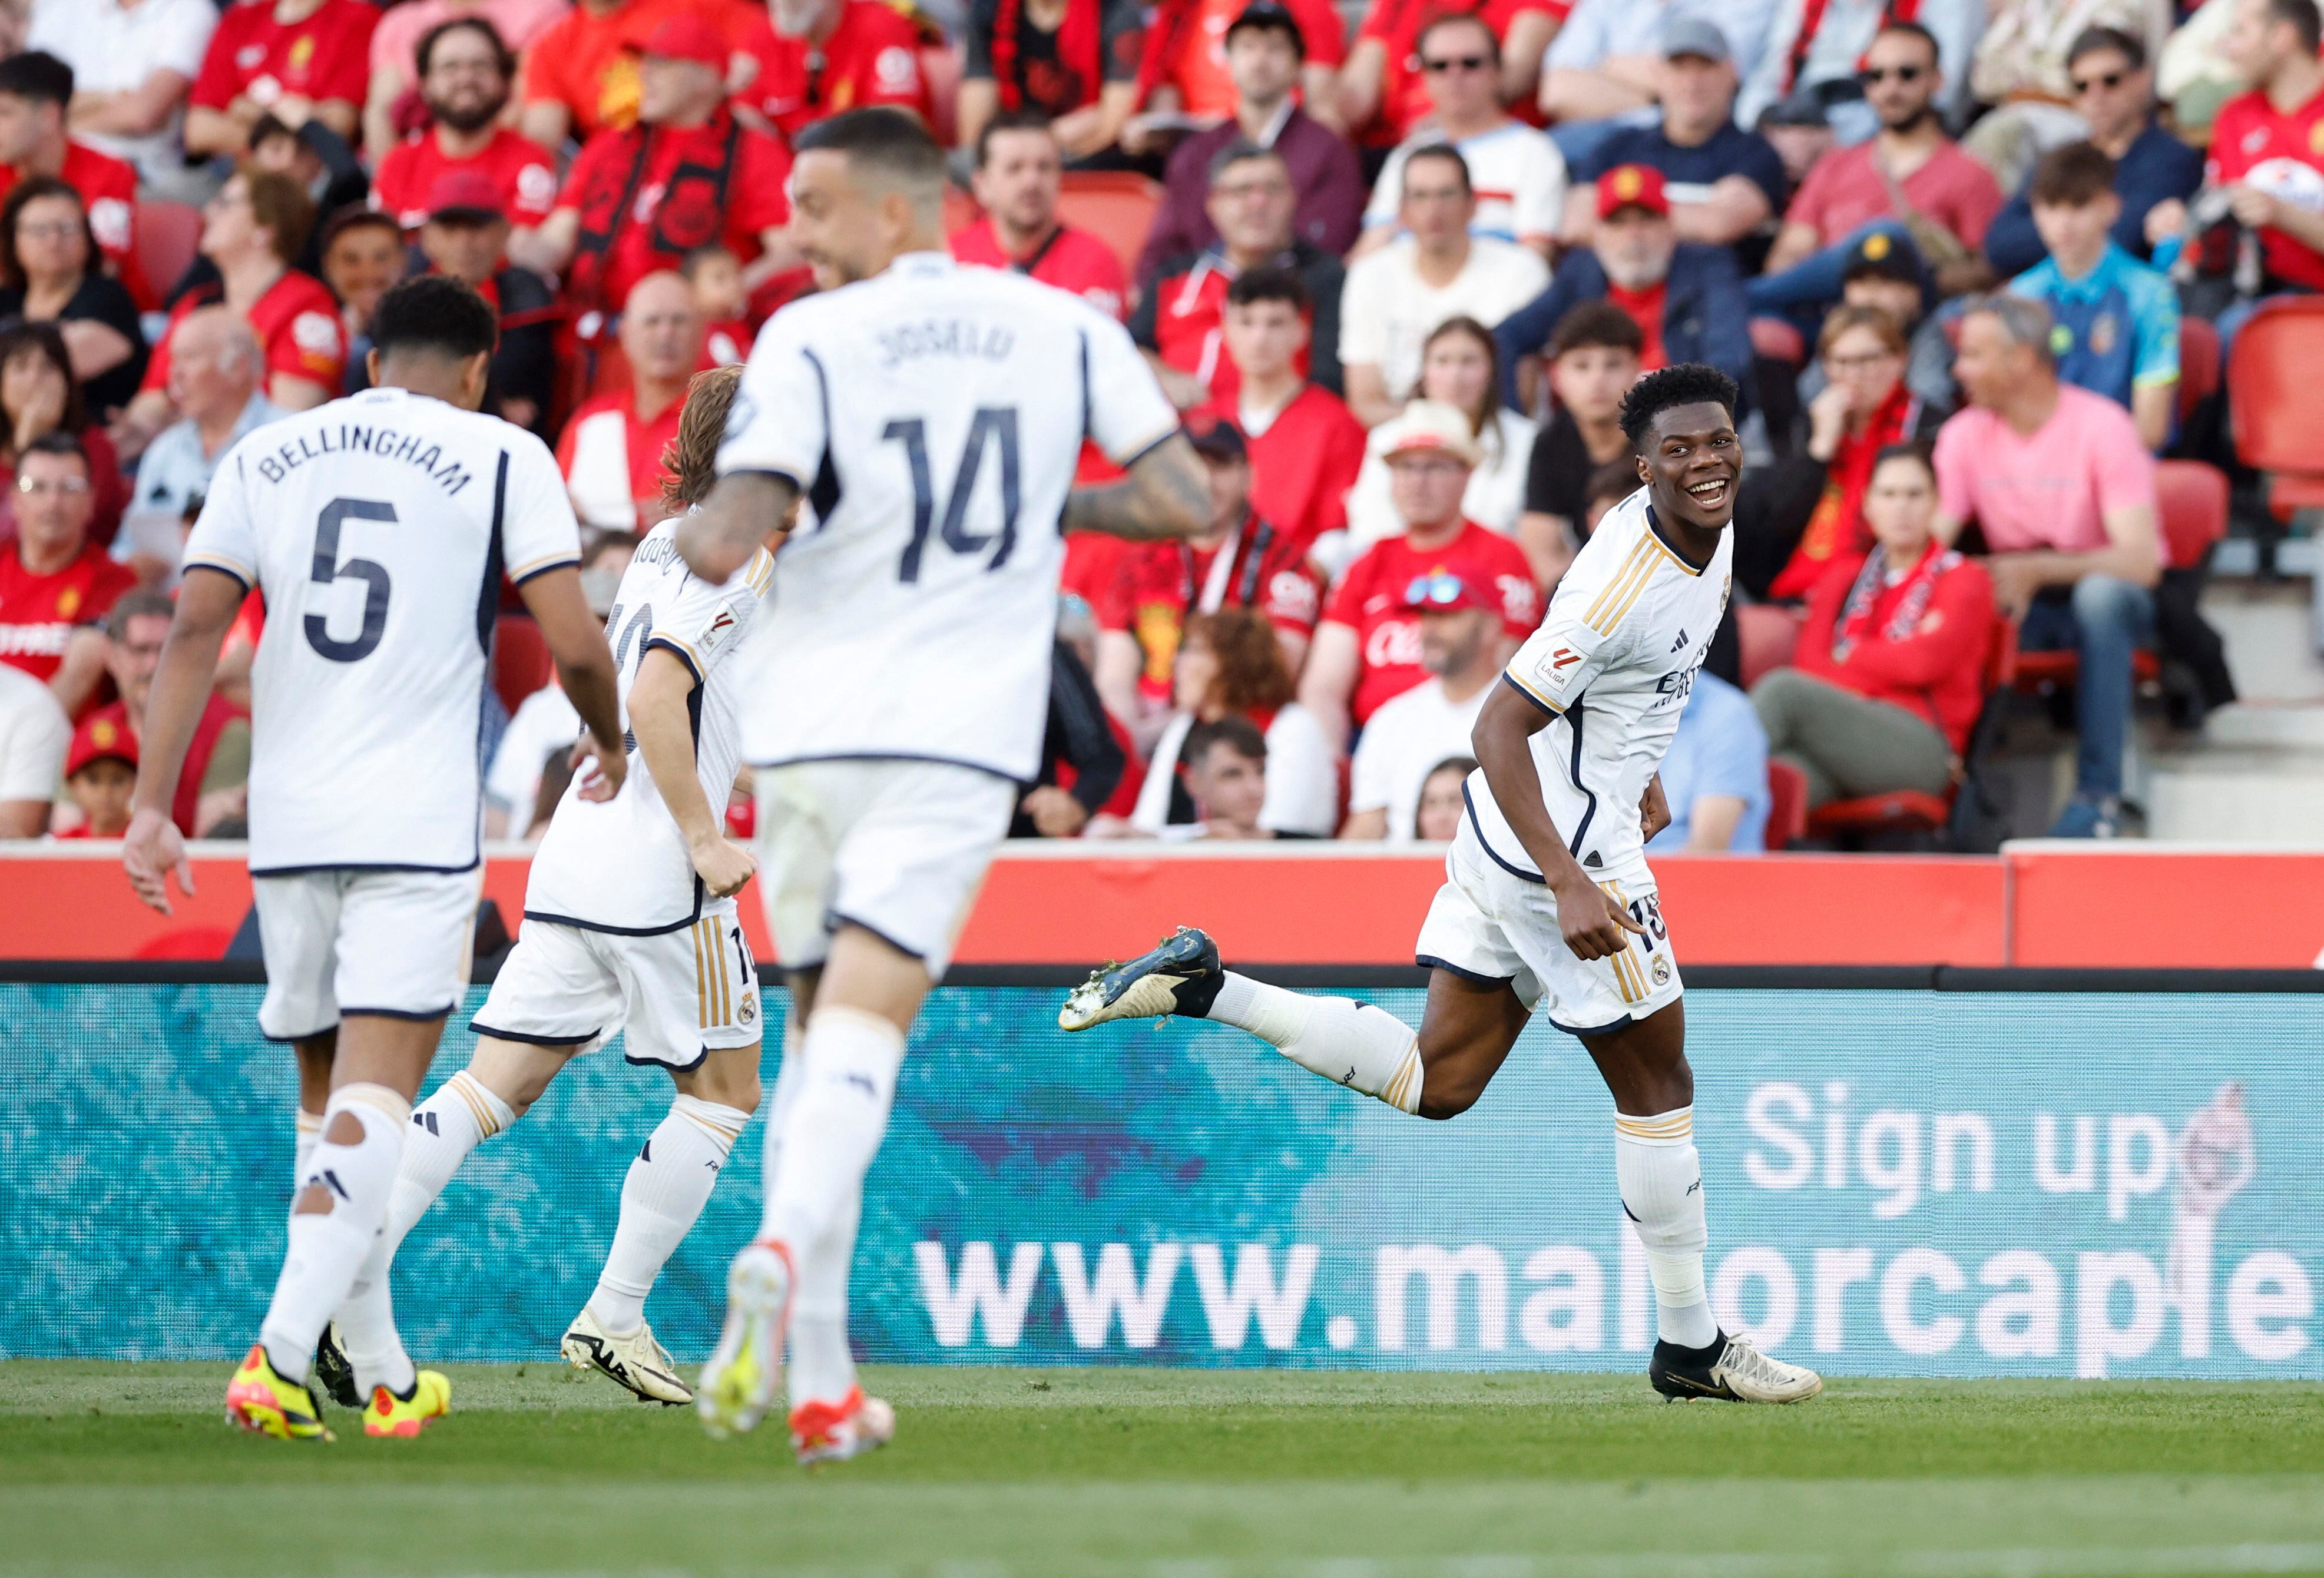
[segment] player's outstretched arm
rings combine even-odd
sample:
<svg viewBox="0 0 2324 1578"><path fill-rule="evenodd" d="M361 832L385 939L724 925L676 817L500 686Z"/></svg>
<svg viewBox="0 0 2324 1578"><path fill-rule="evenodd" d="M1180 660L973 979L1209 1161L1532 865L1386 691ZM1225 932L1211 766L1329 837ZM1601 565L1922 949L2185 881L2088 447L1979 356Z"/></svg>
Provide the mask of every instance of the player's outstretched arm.
<svg viewBox="0 0 2324 1578"><path fill-rule="evenodd" d="M586 799L609 800L617 793L626 775L627 757L623 745L615 665L600 621L591 610L576 569L568 565L535 574L521 583L519 592L539 627L554 660L561 683L588 731L579 752L595 759L601 783L582 791Z"/></svg>
<svg viewBox="0 0 2324 1578"><path fill-rule="evenodd" d="M722 585L748 563L752 554L786 528L799 491L788 478L768 472L735 472L722 477L698 510L681 518L675 531L679 554L693 573L713 585Z"/></svg>
<svg viewBox="0 0 2324 1578"><path fill-rule="evenodd" d="M132 886L143 901L164 914L171 913L167 878L173 870L184 893L195 891L181 837L171 816L186 754L212 687L221 646L246 593L244 582L223 571L197 564L188 567L148 702L131 823L124 839L124 864Z"/></svg>
<svg viewBox="0 0 2324 1578"><path fill-rule="evenodd" d="M1530 740L1553 716L1508 683L1495 683L1472 730L1472 747L1497 805L1555 896L1561 930L1571 951L1584 959L1609 957L1626 946L1623 930L1645 933L1589 876L1568 848L1547 811Z"/></svg>
<svg viewBox="0 0 2324 1578"><path fill-rule="evenodd" d="M726 839L701 788L687 702L698 683L687 665L667 648L653 646L646 651L628 697L630 730L661 799L680 830L697 876L715 896L727 897L745 885L756 867L752 854Z"/></svg>
<svg viewBox="0 0 2324 1578"><path fill-rule="evenodd" d="M1206 472L1185 434L1179 431L1145 453L1131 464L1124 480L1103 486L1074 489L1068 496L1062 524L1065 529L1087 528L1136 541L1196 537L1208 527L1211 509Z"/></svg>

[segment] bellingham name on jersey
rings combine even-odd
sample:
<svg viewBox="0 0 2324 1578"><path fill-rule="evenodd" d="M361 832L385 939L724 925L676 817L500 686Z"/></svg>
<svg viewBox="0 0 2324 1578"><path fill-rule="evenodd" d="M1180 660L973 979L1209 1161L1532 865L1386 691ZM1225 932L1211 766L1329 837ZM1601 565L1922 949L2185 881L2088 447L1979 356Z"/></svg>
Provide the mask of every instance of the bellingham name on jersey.
<svg viewBox="0 0 2324 1578"><path fill-rule="evenodd" d="M475 477L457 456L447 457L443 445L425 435L343 421L310 433L300 433L263 453L252 454L247 461L268 482L281 484L295 469L329 455L356 453L408 463L426 473L449 495L458 495Z"/></svg>

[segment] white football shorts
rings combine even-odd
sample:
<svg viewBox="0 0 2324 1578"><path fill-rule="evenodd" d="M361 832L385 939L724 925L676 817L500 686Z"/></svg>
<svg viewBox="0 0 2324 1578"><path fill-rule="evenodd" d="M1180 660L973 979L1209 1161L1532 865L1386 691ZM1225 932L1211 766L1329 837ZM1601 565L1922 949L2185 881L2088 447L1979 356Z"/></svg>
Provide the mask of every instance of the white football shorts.
<svg viewBox="0 0 2324 1578"><path fill-rule="evenodd" d="M645 936L628 935L528 919L471 1026L479 1035L589 1051L624 1030L627 1061L684 1071L698 1066L709 1050L748 1047L761 1039L762 1012L755 968L731 899L706 904L700 920L678 930Z"/></svg>
<svg viewBox="0 0 2324 1578"><path fill-rule="evenodd" d="M1625 933L1628 947L1611 958L1582 961L1564 943L1554 898L1545 884L1506 869L1491 857L1465 817L1446 858L1446 883L1438 890L1415 944L1416 961L1482 984L1508 983L1529 1010L1541 1009L1557 1029L1577 1035L1609 1034L1677 1000L1683 993L1680 973L1659 913L1656 887L1642 866L1637 881L1600 881L1600 885L1634 915L1649 934Z"/></svg>
<svg viewBox="0 0 2324 1578"><path fill-rule="evenodd" d="M465 993L470 975L475 917L482 887L483 867L456 873L327 869L253 878L253 888L268 981L259 1016L261 1030L270 1040L300 1040L336 1028L344 1014L375 1014L417 1021L450 1014Z"/></svg>
<svg viewBox="0 0 2324 1578"><path fill-rule="evenodd" d="M1014 783L980 769L945 763L890 759L847 759L789 764L759 770L755 781L761 839L760 879L775 945L785 968L812 968L827 959L831 936L842 922L860 926L924 961L932 979L940 979L996 848L1006 836L1019 794Z"/></svg>

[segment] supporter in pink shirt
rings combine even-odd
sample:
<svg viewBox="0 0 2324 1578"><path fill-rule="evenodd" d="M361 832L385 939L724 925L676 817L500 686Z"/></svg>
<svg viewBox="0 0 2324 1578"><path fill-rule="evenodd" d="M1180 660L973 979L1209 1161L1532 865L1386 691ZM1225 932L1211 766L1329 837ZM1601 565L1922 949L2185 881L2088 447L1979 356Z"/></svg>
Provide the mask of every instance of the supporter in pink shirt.
<svg viewBox="0 0 2324 1578"><path fill-rule="evenodd" d="M2049 311L2039 300L1998 294L1973 299L1963 315L1955 373L1969 404L1941 428L1934 446L1939 506L1932 534L1949 546L1973 518L1992 555L1987 562L1997 603L2006 617L2021 618L2020 642L2028 650L2079 650L2077 789L2050 831L2059 837L2105 837L2115 831L2124 747L2132 706L2132 652L2153 638L2154 587L2162 573L2153 463L2128 412L2105 397L2060 382L2052 353Z"/></svg>

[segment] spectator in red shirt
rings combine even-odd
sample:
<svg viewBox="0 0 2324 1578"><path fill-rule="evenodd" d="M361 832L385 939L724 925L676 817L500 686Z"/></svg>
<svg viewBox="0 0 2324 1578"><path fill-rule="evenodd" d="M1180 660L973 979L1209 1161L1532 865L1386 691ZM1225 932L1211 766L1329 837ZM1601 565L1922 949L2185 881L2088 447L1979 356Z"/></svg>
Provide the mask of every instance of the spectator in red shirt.
<svg viewBox="0 0 2324 1578"><path fill-rule="evenodd" d="M116 719L96 715L83 721L76 730L65 762L67 791L73 806L73 824L53 835L60 839L119 839L127 830L137 770L137 742Z"/></svg>
<svg viewBox="0 0 2324 1578"><path fill-rule="evenodd" d="M1751 691L1773 756L1792 763L1806 778L1810 809L1835 800L1908 790L1935 795L1946 792L1982 704L1986 661L1995 614L1991 586L1982 565L1940 544L1931 533L1939 497L1928 451L1916 445L1895 445L1880 451L1865 496L1864 515L1875 541L1869 551L1851 550L1828 564L1811 596L1791 666L1766 674Z"/></svg>
<svg viewBox="0 0 2324 1578"><path fill-rule="evenodd" d="M1571 5L1564 0L1381 0L1369 10L1340 78L1340 106L1347 122L1370 145L1390 148L1407 138L1433 108L1419 60L1419 37L1425 26L1448 14L1475 14L1496 37L1499 53L1498 98L1521 116L1532 111L1543 58Z"/></svg>
<svg viewBox="0 0 2324 1578"><path fill-rule="evenodd" d="M965 64L955 114L958 142L973 146L996 114L1038 113L1050 117L1059 144L1069 158L1083 159L1112 148L1131 112L1145 21L1139 0L972 0L965 19Z"/></svg>
<svg viewBox="0 0 2324 1578"><path fill-rule="evenodd" d="M1250 445L1253 507L1277 525L1293 546L1305 554L1323 535L1345 530L1345 498L1363 463L1366 432L1338 397L1303 378L1297 365L1308 338L1309 298L1296 274L1269 267L1245 271L1229 288L1223 318L1224 349L1237 374L1235 396L1211 408L1234 418Z"/></svg>
<svg viewBox="0 0 2324 1578"><path fill-rule="evenodd" d="M1122 142L1131 153L1152 151L1157 143L1148 117L1169 121L1185 117L1201 123L1226 119L1235 113L1237 90L1226 64L1225 36L1246 8L1247 0L1163 0L1154 9L1146 32L1137 86L1139 116L1134 119ZM1304 48L1299 83L1307 111L1336 132L1342 129L1338 106L1337 74L1345 59L1344 28L1339 11L1329 0L1289 0L1279 7L1289 12L1296 23Z"/></svg>
<svg viewBox="0 0 2324 1578"><path fill-rule="evenodd" d="M1355 561L1333 593L1312 645L1299 697L1341 748L1381 703L1425 681L1417 616L1406 608L1415 583L1441 568L1453 570L1464 583L1495 588L1505 623L1505 658L1540 619L1539 600L1526 556L1514 542L1463 518L1462 495L1480 454L1469 419L1453 407L1416 399L1392 422L1380 442L1405 533L1379 542Z"/></svg>
<svg viewBox="0 0 2324 1578"><path fill-rule="evenodd" d="M0 489L11 480L15 457L28 451L38 439L58 431L75 437L89 464L90 485L88 531L94 540L109 546L122 518L129 497L116 453L106 434L89 418L81 386L70 369L67 343L54 324L22 321L0 327Z"/></svg>
<svg viewBox="0 0 2324 1578"><path fill-rule="evenodd" d="M848 110L886 106L912 113L925 124L934 125L934 100L918 59L923 41L918 26L897 8L880 0L771 0L772 32L761 32L749 47L760 68L738 100L788 139L815 121Z"/></svg>
<svg viewBox="0 0 2324 1578"><path fill-rule="evenodd" d="M641 533L664 517L660 500L669 479L662 460L676 439L688 380L702 365L706 328L690 288L679 273L660 271L639 280L621 311L620 343L632 372L630 388L587 401L567 423L557 455L577 515L586 527L629 534Z"/></svg>
<svg viewBox="0 0 2324 1578"><path fill-rule="evenodd" d="M1100 627L1094 678L1107 709L1130 727L1141 748L1150 747L1170 698L1173 667L1188 618L1231 606L1262 611L1275 628L1287 674L1298 673L1320 610L1321 591L1296 544L1251 508L1251 462L1243 436L1231 420L1204 413L1189 420L1188 436L1208 471L1212 508L1210 528L1203 537L1182 543L1133 544L1121 556L1114 582L1093 609Z"/></svg>
<svg viewBox="0 0 2324 1578"><path fill-rule="evenodd" d="M190 154L238 156L246 150L249 131L262 115L271 114L294 128L311 118L321 122L343 139L355 142L368 87L371 36L381 12L363 0L241 0L226 8L210 39L202 67L189 95L182 140Z"/></svg>
<svg viewBox="0 0 2324 1578"><path fill-rule="evenodd" d="M294 179L277 171L244 171L232 177L205 208L200 250L219 271L219 282L181 295L171 313L171 330L196 307L220 301L249 322L267 354L267 397L286 411L306 410L340 394L348 359L348 345L337 303L322 283L291 267L315 222L314 206ZM133 456L176 416L167 394L171 339L166 332L149 363L143 388L122 416L120 448Z"/></svg>
<svg viewBox="0 0 2324 1578"><path fill-rule="evenodd" d="M2258 296L2324 289L2324 63L2319 60L2319 17L2315 0L2236 0L2224 52L2253 89L2222 105L2215 120L2205 185L2226 188L2235 220L2258 232L2263 277ZM2221 314L2217 326L2227 346L2257 303L2244 300Z"/></svg>
<svg viewBox="0 0 2324 1578"><path fill-rule="evenodd" d="M650 272L677 269L695 248L718 241L747 261L746 278L752 285L798 261L782 231L789 214L785 190L791 158L780 141L740 124L725 105L726 45L717 28L699 16L676 14L659 24L641 49L639 124L626 130L602 130L576 158L552 214L512 257L538 272L564 275L567 300L581 316L576 328L585 341L599 337L607 314Z"/></svg>
<svg viewBox="0 0 2324 1578"><path fill-rule="evenodd" d="M426 223L438 182L450 174L474 172L488 178L500 194L501 210L515 234L527 235L548 216L557 195L555 162L548 152L500 123L511 94L515 59L490 23L481 17L464 17L439 24L422 37L418 50L420 92L432 124L393 147L380 160L372 195L372 206L392 215L408 234Z"/></svg>
<svg viewBox="0 0 2324 1578"><path fill-rule="evenodd" d="M1127 286L1120 261L1108 244L1093 234L1061 225L1056 218L1062 167L1060 148L1048 123L1038 110L1013 110L989 118L976 138L973 190L985 216L954 234L948 243L954 256L962 262L1010 269L1079 296L1119 320L1127 309Z"/></svg>
<svg viewBox="0 0 2324 1578"><path fill-rule="evenodd" d="M88 458L72 435L60 431L45 434L17 456L14 491L17 536L0 546L0 659L47 684L68 716L78 719L88 709L106 672L107 644L100 625L115 602L136 583L133 571L110 558L103 544L90 540L91 484Z"/></svg>
<svg viewBox="0 0 2324 1578"><path fill-rule="evenodd" d="M247 716L214 693L197 720L171 814L181 833L188 838L209 836L220 821L245 814L251 739ZM109 644L108 671L120 699L93 712L82 726L85 730L118 728L134 753L143 738L153 681L175 612L171 599L157 591L137 590L125 593L114 606L105 623Z"/></svg>
<svg viewBox="0 0 2324 1578"><path fill-rule="evenodd" d="M1980 252L1986 231L2005 201L1992 174L1946 135L1935 105L1943 85L1936 41L1927 30L1914 23L1896 22L1884 26L1864 56L1864 95L1879 118L1879 130L1869 142L1830 151L1818 161L1792 200L1761 278L1748 282L1752 308L1766 313L1816 307L1840 298L1845 270L1858 239L1876 227L1913 238L1935 269L1941 296L1978 289L1992 278ZM1909 206L1900 212L1895 193Z"/></svg>
<svg viewBox="0 0 2324 1578"><path fill-rule="evenodd" d="M72 68L51 54L33 50L0 60L0 198L9 194L20 181L38 176L60 179L78 194L86 212L88 232L108 266L143 309L155 307L157 301L136 261L134 219L138 177L134 167L67 134L67 116L75 82Z"/></svg>
<svg viewBox="0 0 2324 1578"><path fill-rule="evenodd" d="M137 305L121 281L101 271L99 252L79 193L57 177L33 176L17 184L0 206L0 316L56 325L62 335L96 421L107 422L135 392L145 365L146 352Z"/></svg>
<svg viewBox="0 0 2324 1578"><path fill-rule="evenodd" d="M585 144L604 129L626 129L638 124L641 87L637 50L659 23L681 9L684 0L578 0L567 12L539 33L523 50L521 77L524 98L518 128L526 139L543 148L561 149L568 137Z"/></svg>

